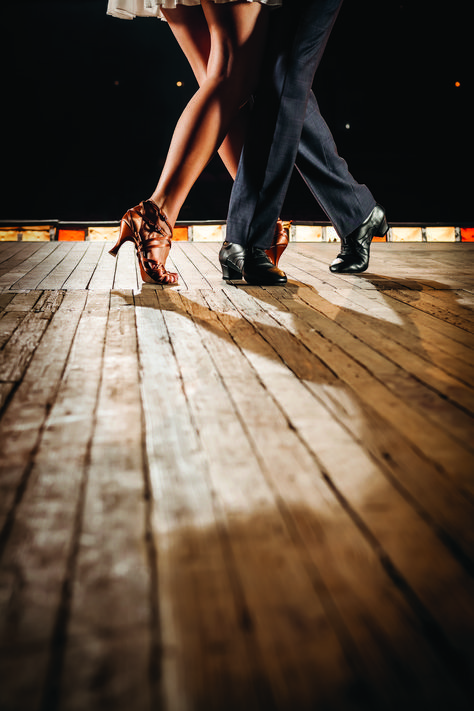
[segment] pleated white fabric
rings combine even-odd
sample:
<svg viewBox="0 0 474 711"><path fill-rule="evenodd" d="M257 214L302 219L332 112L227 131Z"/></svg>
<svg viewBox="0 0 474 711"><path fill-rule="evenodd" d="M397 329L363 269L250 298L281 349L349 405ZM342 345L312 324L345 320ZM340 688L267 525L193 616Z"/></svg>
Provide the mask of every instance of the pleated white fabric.
<svg viewBox="0 0 474 711"><path fill-rule="evenodd" d="M161 12L161 7L168 9L175 8L178 4L191 6L200 4L200 0L109 0L107 10L107 14L123 19L133 19L138 16L143 17L152 17L165 19ZM259 2L274 7L281 6L283 0L245 0L248 2ZM212 0L217 3L224 3L233 2L236 0Z"/></svg>

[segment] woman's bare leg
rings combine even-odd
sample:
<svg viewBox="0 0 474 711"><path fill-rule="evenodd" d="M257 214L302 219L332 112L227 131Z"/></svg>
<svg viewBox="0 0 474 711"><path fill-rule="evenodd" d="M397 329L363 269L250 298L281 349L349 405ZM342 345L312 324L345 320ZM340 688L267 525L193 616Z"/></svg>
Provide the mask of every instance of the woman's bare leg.
<svg viewBox="0 0 474 711"><path fill-rule="evenodd" d="M200 87L207 78L207 72L210 50L210 35L208 25L201 7L195 6L193 10L194 16L190 22L190 10L189 6L182 14L182 7L176 8L170 28L188 61ZM232 122L227 135L218 150L220 156L231 177L235 178L246 132L250 113L250 102L246 102L239 110Z"/></svg>
<svg viewBox="0 0 474 711"><path fill-rule="evenodd" d="M239 2L221 5L206 0L202 0L202 7L209 30L210 48L206 75L200 87L183 112L176 127L162 174L151 199L168 215L170 223L174 225L180 209L192 186L225 137L239 109L253 92L258 75L265 41L267 12L259 3ZM173 17L177 10L163 10L172 29L174 22ZM183 23L184 14L188 8L180 7L179 23ZM189 13L189 22L195 16Z"/></svg>

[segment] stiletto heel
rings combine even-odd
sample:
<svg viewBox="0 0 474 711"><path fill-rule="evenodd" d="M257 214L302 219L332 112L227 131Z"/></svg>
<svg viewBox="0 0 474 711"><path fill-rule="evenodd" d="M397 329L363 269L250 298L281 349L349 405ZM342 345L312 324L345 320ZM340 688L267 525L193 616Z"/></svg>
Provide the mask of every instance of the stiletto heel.
<svg viewBox="0 0 474 711"><path fill-rule="evenodd" d="M166 284L176 284L178 280L178 274L166 270L164 262L159 261L148 255L154 247L169 251L171 245L172 229L164 212L152 200L146 200L126 212L122 219L121 223L119 239L109 253L115 257L122 245L127 241L132 241L135 247L142 279L147 283ZM159 223L164 223L169 231L168 235Z"/></svg>
<svg viewBox="0 0 474 711"><path fill-rule="evenodd" d="M272 263L277 267L281 256L287 247L289 240L288 233L284 226L283 220L278 219L275 227L274 238L274 242L271 247L265 250L266 253Z"/></svg>
<svg viewBox="0 0 474 711"><path fill-rule="evenodd" d="M109 252L112 256L116 257L121 246L127 241L134 242L134 236L133 231L125 220L126 219L122 219L120 227L120 232L119 237L117 242L114 246Z"/></svg>

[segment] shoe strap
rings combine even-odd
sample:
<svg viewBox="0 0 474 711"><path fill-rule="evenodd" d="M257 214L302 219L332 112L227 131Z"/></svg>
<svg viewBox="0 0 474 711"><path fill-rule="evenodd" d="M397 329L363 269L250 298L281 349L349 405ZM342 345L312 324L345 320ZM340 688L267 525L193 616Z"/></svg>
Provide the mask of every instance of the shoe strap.
<svg viewBox="0 0 474 711"><path fill-rule="evenodd" d="M164 264L148 256L148 254L151 248L156 247L161 248L169 246L171 244L171 240L166 237L160 239L154 237L147 239L141 239L137 246L137 250L141 256L142 262L155 272L158 268L166 271Z"/></svg>
<svg viewBox="0 0 474 711"><path fill-rule="evenodd" d="M149 227L154 228L155 231L167 237L171 240L173 234L173 230L165 213L151 200L146 200L141 203L140 207L142 208L141 213L142 217ZM160 220L165 223L169 230L169 235L166 235L162 227L157 224L158 220ZM149 214L150 210L153 214L153 217Z"/></svg>
<svg viewBox="0 0 474 711"><path fill-rule="evenodd" d="M141 235L140 238L138 247L142 252L146 252L155 247L165 247L171 245L171 238L164 236L159 237L157 236L152 236L148 238L143 238Z"/></svg>

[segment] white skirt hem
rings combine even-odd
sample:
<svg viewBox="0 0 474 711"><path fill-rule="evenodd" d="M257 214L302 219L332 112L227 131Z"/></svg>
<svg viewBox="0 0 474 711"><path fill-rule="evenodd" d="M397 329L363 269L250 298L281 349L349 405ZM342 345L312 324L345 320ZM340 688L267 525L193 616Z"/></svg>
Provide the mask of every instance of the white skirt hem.
<svg viewBox="0 0 474 711"><path fill-rule="evenodd" d="M121 19L133 19L136 17L151 17L165 19L161 11L161 7L168 9L172 9L179 5L193 6L200 5L200 0L109 0L107 10L107 14ZM281 6L283 0L245 0L248 2L258 2L273 7ZM216 3L225 3L234 2L237 0L212 0Z"/></svg>

